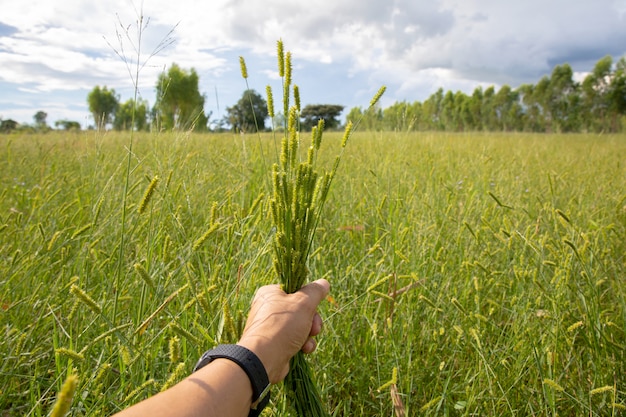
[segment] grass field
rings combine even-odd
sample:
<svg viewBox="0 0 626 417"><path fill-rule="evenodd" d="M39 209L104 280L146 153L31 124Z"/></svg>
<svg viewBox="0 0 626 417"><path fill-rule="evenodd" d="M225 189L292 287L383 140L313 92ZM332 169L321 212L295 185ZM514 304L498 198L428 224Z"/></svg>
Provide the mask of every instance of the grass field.
<svg viewBox="0 0 626 417"><path fill-rule="evenodd" d="M351 138L327 203L309 266L312 277L330 279L333 296L320 307L326 325L317 351L309 358L328 411L337 416L432 415L609 416L626 414L626 139L620 136L360 133ZM147 397L187 375L201 353L215 344L237 341L252 294L259 285L276 282L271 265L271 228L267 200L270 190L270 168L277 154L272 136L143 134L135 135L129 160L129 134L92 133L0 137L0 415L47 415L66 377L74 372L80 378L70 415L107 415ZM322 152L332 164L341 135L326 134ZM277 388L267 415L287 415L286 403Z"/></svg>

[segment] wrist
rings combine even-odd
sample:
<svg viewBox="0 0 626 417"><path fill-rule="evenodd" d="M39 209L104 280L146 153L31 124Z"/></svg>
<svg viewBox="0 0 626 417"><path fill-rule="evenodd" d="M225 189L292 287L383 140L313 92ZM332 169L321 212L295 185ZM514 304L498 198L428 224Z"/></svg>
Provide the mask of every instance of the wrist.
<svg viewBox="0 0 626 417"><path fill-rule="evenodd" d="M283 368L271 353L272 349L270 346L267 346L267 341L263 342L262 338L254 337L249 337L243 336L237 343L237 345L241 346L251 351L259 358L267 373L270 383L274 384L280 382L282 379L281 373Z"/></svg>
<svg viewBox="0 0 626 417"><path fill-rule="evenodd" d="M237 365L246 375L251 383L252 393L250 411L249 416L259 416L264 407L266 406L269 400L270 381L264 365L255 352L245 346L239 345L218 345L218 346L204 353L194 368L194 372L198 371L210 363L216 361L222 366L226 365L225 360Z"/></svg>

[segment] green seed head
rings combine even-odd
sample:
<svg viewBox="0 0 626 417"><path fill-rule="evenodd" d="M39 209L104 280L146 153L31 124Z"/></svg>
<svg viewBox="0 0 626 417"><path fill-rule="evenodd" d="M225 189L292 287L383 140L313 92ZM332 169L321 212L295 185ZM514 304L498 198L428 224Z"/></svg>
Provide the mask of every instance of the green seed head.
<svg viewBox="0 0 626 417"><path fill-rule="evenodd" d="M291 85L292 77L292 63L291 56L292 58L291 52L287 52L285 60L285 83L286 87Z"/></svg>
<svg viewBox="0 0 626 417"><path fill-rule="evenodd" d="M321 145L323 131L324 129L325 123L324 119L319 119L316 131L315 141L314 142L314 146L316 150L319 150Z"/></svg>
<svg viewBox="0 0 626 417"><path fill-rule="evenodd" d="M155 176L151 181L146 190L138 208L138 214L143 214L148 205L151 199L159 181L159 177Z"/></svg>
<svg viewBox="0 0 626 417"><path fill-rule="evenodd" d="M89 308L96 314L100 314L102 310L95 300L92 298L83 290L75 284L72 284L70 288L70 292L79 300Z"/></svg>
<svg viewBox="0 0 626 417"><path fill-rule="evenodd" d="M386 90L386 86L382 86L375 95L370 102L370 107L373 107L379 100Z"/></svg>
<svg viewBox="0 0 626 417"><path fill-rule="evenodd" d="M248 78L247 68L246 65L245 60L242 55L239 57L241 73L243 78L246 79Z"/></svg>
<svg viewBox="0 0 626 417"><path fill-rule="evenodd" d="M271 86L267 85L266 88L267 101L268 113L271 118L275 118L273 117L275 116L274 111L273 95L272 91Z"/></svg>
<svg viewBox="0 0 626 417"><path fill-rule="evenodd" d="M186 372L186 366L184 362L180 362L173 371L168 379L161 388L161 392L166 390L177 383L183 377Z"/></svg>
<svg viewBox="0 0 626 417"><path fill-rule="evenodd" d="M70 408L73 397L75 393L78 382L78 376L72 373L65 381L58 396L51 413L51 417L62 417L66 415Z"/></svg>
<svg viewBox="0 0 626 417"><path fill-rule="evenodd" d="M349 121L346 126L343 137L341 145L342 148L346 148L345 147L350 136L353 128L353 124L352 121Z"/></svg>
<svg viewBox="0 0 626 417"><path fill-rule="evenodd" d="M284 78L285 72L285 63L284 50L284 46L282 40L278 40L277 43L277 51L279 76Z"/></svg>
<svg viewBox="0 0 626 417"><path fill-rule="evenodd" d="M294 89L293 94L294 92L294 98L295 106L298 112L302 111L301 110L300 96L299 87L296 85L294 85Z"/></svg>

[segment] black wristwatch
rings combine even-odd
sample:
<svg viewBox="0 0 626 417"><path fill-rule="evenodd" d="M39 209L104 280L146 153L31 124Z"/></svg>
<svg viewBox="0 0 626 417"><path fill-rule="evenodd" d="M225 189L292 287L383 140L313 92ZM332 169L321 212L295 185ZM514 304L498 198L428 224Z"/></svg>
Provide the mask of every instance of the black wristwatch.
<svg viewBox="0 0 626 417"><path fill-rule="evenodd" d="M249 378L252 386L253 393L251 409L249 415L251 417L259 416L269 401L270 397L270 385L267 373L260 359L251 350L239 345L218 345L217 347L204 353L195 366L193 372L195 372L210 363L215 359L220 358L228 359L234 362L242 368Z"/></svg>

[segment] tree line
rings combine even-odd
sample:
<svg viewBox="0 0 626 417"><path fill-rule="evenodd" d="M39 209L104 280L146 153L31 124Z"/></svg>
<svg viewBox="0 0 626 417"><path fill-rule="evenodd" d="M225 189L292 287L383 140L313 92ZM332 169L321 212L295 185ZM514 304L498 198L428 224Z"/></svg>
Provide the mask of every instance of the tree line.
<svg viewBox="0 0 626 417"><path fill-rule="evenodd" d="M378 108L365 112L359 107L353 108L348 115L349 120L362 119L362 124L366 129L381 130L420 131L434 130L447 131L512 131L557 133L562 132L621 132L623 128L623 117L626 113L626 59L622 58L614 64L612 57L606 56L598 61L592 71L580 82L575 81L571 65L565 64L556 66L550 76L545 76L535 84L526 84L514 89L505 84L497 90L492 86L485 89L477 87L470 96L460 91L454 92L440 89L423 102L397 102L385 109Z"/></svg>
<svg viewBox="0 0 626 417"><path fill-rule="evenodd" d="M174 63L166 73L162 73L158 78L155 89L157 98L155 105L150 109L147 102L130 100L121 104L114 90L97 86L88 94L87 101L96 126L101 129L111 125L114 130L146 130L150 129L165 130L222 131L228 129L238 132L249 132L262 131L269 127L281 129L286 119L280 113L271 122L271 126L266 126L269 113L267 102L260 94L253 90L246 90L236 104L226 109L226 116L220 120L214 120L209 127L211 113L204 112L205 96L199 92L199 77L194 69L184 70ZM345 107L338 105L309 105L301 110L301 126L306 129L312 128L320 118L325 119L327 128L337 128L340 124L338 117Z"/></svg>
<svg viewBox="0 0 626 417"><path fill-rule="evenodd" d="M626 57L614 62L610 55L598 61L582 82L576 82L570 64L557 65L549 76L544 76L535 84L525 84L515 89L505 85L496 90L494 86L476 88L471 95L439 89L423 102L397 102L386 108L373 108L366 112L360 107L351 108L347 120L361 120L361 127L372 130L423 131L431 130L452 131L513 131L536 132L622 132L626 110ZM168 71L159 75L155 87L157 100L151 108L147 101L130 99L122 103L114 89L97 86L88 93L87 102L95 124L92 128L123 130L175 130L252 132L269 128L279 129L285 125L284 115L277 114L267 126L268 112L266 100L254 90L246 90L236 104L227 108L225 118L211 121L211 113L205 113L204 106L207 97L199 92L199 77L194 69L186 70L173 63ZM321 118L325 120L327 129L340 128L339 116L345 107L333 104L306 105L300 112L302 129L310 129ZM41 132L52 129L47 125L45 112L39 111L33 116L35 123L27 129ZM80 124L74 121L60 120L55 122L56 129L80 130ZM0 120L0 132L8 133L20 127L13 120Z"/></svg>

